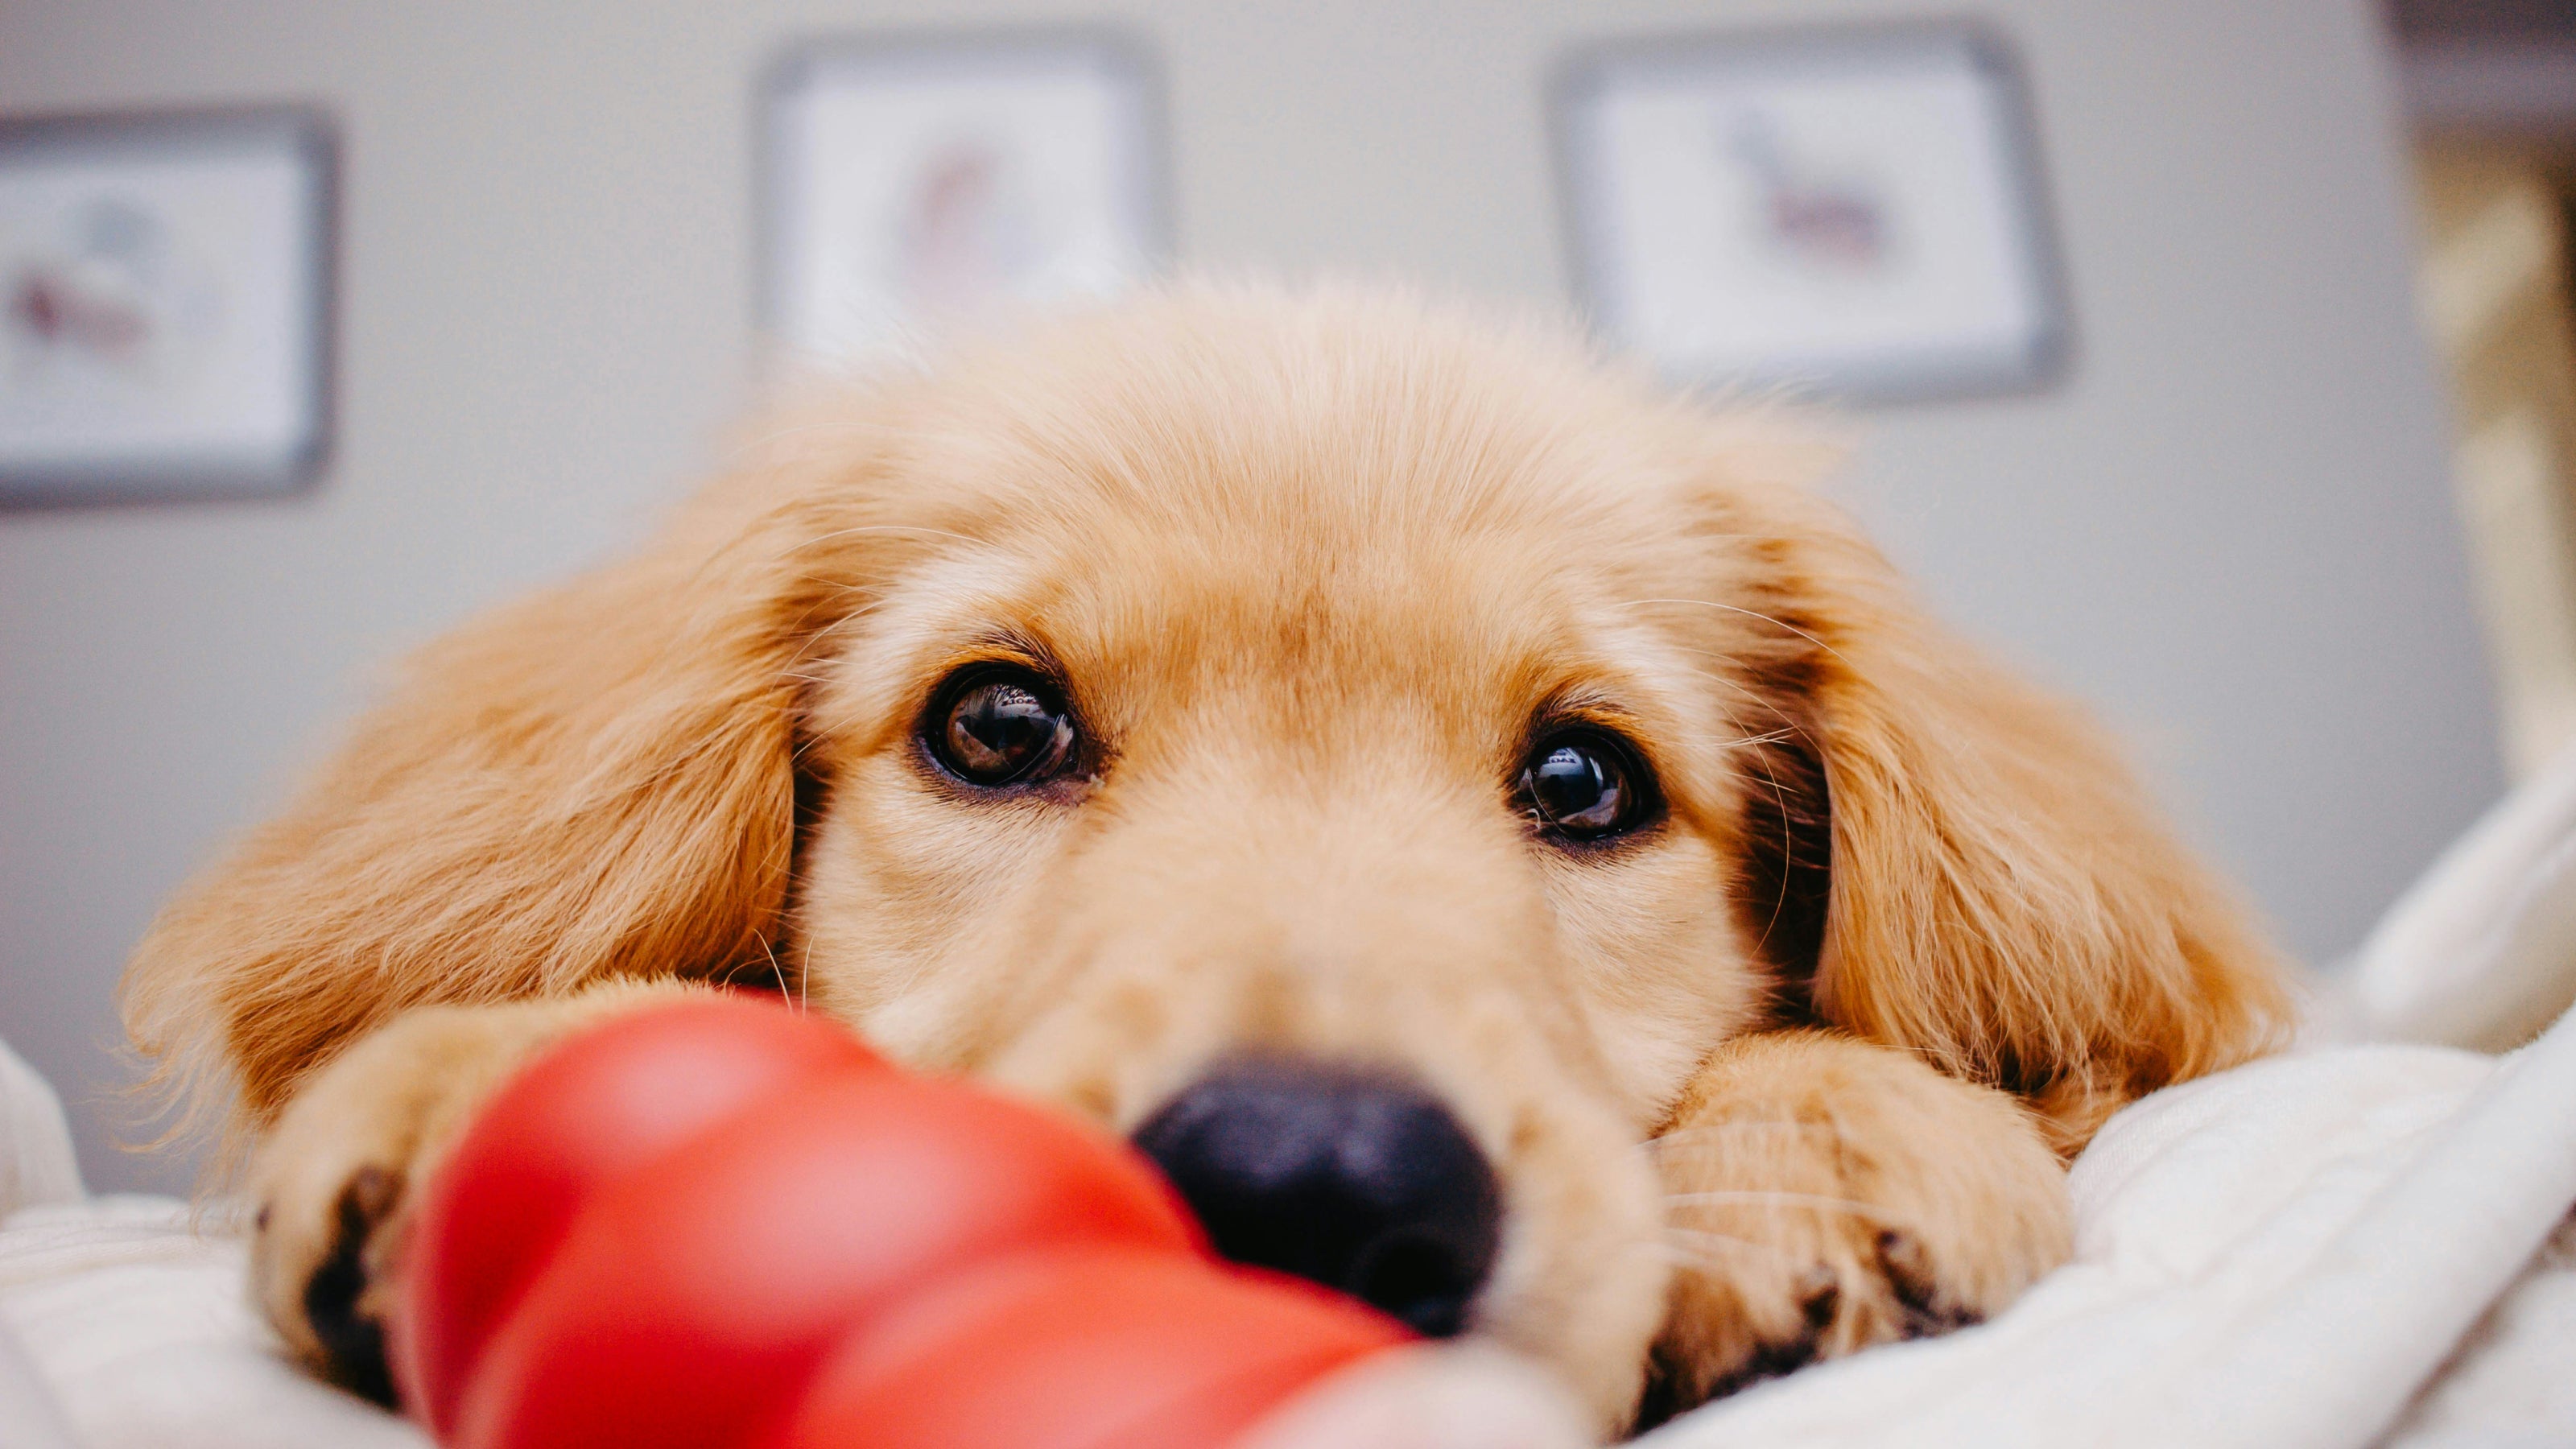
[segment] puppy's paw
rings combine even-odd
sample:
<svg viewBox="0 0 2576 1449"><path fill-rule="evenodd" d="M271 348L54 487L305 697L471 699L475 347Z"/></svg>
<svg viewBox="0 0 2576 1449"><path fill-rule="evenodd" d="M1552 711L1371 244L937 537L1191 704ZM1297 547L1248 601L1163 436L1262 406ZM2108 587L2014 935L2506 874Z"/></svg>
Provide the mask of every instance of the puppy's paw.
<svg viewBox="0 0 2576 1449"><path fill-rule="evenodd" d="M396 1398L384 1357L383 1326L416 1191L480 1104L522 1059L563 1027L566 1002L417 1009L360 1041L304 1081L253 1157L249 1185L257 1209L251 1262L254 1298L293 1354L324 1377L388 1407Z"/></svg>
<svg viewBox="0 0 2576 1449"><path fill-rule="evenodd" d="M2004 1307L2071 1251L2071 1221L2062 1168L2029 1115L2006 1094L1945 1077L1904 1053L1817 1033L1751 1039L1731 1047L1702 1072L1656 1148L1668 1195L1668 1229L1679 1268L1657 1357L1659 1383L1649 1414L1674 1412L1821 1358L1974 1323Z"/></svg>

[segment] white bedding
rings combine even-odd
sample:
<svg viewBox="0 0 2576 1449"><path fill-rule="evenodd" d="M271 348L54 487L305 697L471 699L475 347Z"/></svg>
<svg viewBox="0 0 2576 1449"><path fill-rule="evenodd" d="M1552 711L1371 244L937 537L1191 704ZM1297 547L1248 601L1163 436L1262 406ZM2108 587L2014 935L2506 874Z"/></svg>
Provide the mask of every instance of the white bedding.
<svg viewBox="0 0 2576 1449"><path fill-rule="evenodd" d="M2325 1018L2347 1033L2499 1045L2558 1015L2542 1039L2503 1058L2437 1044L2318 1046L2154 1095L2116 1117L2074 1167L2078 1257L1990 1324L1818 1366L1683 1417L1642 1441L1651 1449L1760 1449L1764 1446L2233 1445L2329 1448L2576 1445L2576 1015L2563 1012L2576 990L2576 757L2501 806L2391 912ZM81 1198L52 1093L0 1047L0 1449L422 1449L426 1441L401 1421L294 1374L243 1301L241 1240L219 1219L192 1228L184 1205L157 1198ZM1510 1410L1485 1363L1465 1375L1380 1375L1415 1405L1481 1403L1482 1412L1442 1410L1441 1446L1557 1443L1542 1411ZM1348 1429L1286 1435L1280 1443L1358 1449ZM1425 1439L1390 1433L1368 1443L1432 1449Z"/></svg>
<svg viewBox="0 0 2576 1449"><path fill-rule="evenodd" d="M1992 1323L1954 1335L1881 1349L1795 1375L1687 1417L1644 1441L1655 1449L1759 1449L1763 1446L2153 1446L2576 1445L2576 1231L2566 1220L2576 1193L2576 1017L2510 1061L2424 1046L2350 1046L2275 1059L2158 1094L2115 1119L2074 1168L2078 1256Z"/></svg>
<svg viewBox="0 0 2576 1449"><path fill-rule="evenodd" d="M110 1195L85 1202L24 1208L0 1224L0 1361L12 1345L48 1387L48 1403L39 1403L0 1368L0 1447L22 1449L427 1449L429 1441L400 1419L302 1376L287 1364L246 1300L244 1242L219 1221L192 1227L188 1206L168 1198ZM57 1423L51 1440L35 1428L50 1409Z"/></svg>

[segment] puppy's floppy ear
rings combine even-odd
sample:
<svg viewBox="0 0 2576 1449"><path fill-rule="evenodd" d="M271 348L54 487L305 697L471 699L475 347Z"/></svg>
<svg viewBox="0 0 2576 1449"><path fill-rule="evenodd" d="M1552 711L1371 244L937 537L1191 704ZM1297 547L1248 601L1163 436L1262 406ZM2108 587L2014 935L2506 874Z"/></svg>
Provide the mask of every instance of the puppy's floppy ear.
<svg viewBox="0 0 2576 1449"><path fill-rule="evenodd" d="M808 547L837 521L814 517L816 487L766 470L729 481L685 511L643 556L476 621L426 649L297 802L169 904L138 949L122 988L129 1033L170 1088L234 1086L239 1126L264 1124L303 1074L361 1032L408 1006L557 992L618 975L705 974L764 958L786 901L797 820L797 656L831 615L832 570Z"/></svg>
<svg viewBox="0 0 2576 1449"><path fill-rule="evenodd" d="M2240 1061L2271 1042L2287 1015L2273 957L2235 898L2176 842L2095 724L1996 667L1917 608L1883 558L1837 513L1795 489L1781 489L1749 524L1767 541L1753 591L1777 629L1762 671L1822 776L1821 807L1830 824L1823 925L1810 994L1815 1014L1860 1036L1912 1048L1949 1072L2027 1095L2064 1149L2078 1147L2113 1109L2147 1090Z"/></svg>

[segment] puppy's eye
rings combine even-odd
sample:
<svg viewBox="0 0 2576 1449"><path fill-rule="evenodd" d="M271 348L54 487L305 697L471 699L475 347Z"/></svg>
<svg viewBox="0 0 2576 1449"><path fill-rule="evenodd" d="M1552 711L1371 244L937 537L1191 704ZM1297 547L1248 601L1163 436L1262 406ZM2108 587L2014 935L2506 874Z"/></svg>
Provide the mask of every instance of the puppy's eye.
<svg viewBox="0 0 2576 1449"><path fill-rule="evenodd" d="M1042 781L1062 772L1074 756L1076 733L1073 721L1053 687L1037 674L1011 666L971 669L951 681L925 722L924 741L936 762L949 773L970 784L988 788Z"/></svg>
<svg viewBox="0 0 2576 1449"><path fill-rule="evenodd" d="M1607 735L1588 731L1555 734L1539 741L1526 759L1517 786L1518 803L1547 836L1577 842L1598 841L1631 831L1647 822L1653 808L1652 782L1629 746Z"/></svg>

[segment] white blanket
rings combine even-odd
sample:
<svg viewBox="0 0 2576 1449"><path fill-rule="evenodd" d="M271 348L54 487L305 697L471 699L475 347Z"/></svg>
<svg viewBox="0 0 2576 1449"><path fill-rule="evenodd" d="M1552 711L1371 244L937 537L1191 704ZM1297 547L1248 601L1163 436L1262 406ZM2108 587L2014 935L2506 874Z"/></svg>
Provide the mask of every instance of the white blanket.
<svg viewBox="0 0 2576 1449"><path fill-rule="evenodd" d="M1683 1418L1644 1441L1655 1449L1750 1449L1771 1445L2091 1445L2576 1445L2576 1229L2562 1223L2576 1189L2576 1024L2503 1063L2465 1051L2401 1045L2331 1049L2273 1060L2163 1093L2121 1114L2076 1166L2079 1227L2078 1258L1992 1324L1811 1369ZM23 1208L0 1223L0 1443L12 1449L340 1449L424 1449L413 1429L286 1367L244 1300L242 1242L219 1220L193 1230L185 1206L164 1198L115 1197Z"/></svg>
<svg viewBox="0 0 2576 1449"><path fill-rule="evenodd" d="M2576 1193L2576 1017L2506 1063L2453 1049L2413 1046L2344 1047L2271 1060L2158 1094L2113 1121L2076 1165L2077 1258L1987 1326L1874 1351L1801 1373L1686 1417L1644 1441L1655 1449L1756 1449L1760 1446L2294 1446L2576 1444L2576 1232L2565 1220Z"/></svg>
<svg viewBox="0 0 2576 1449"><path fill-rule="evenodd" d="M287 1363L247 1302L243 1240L212 1217L197 1231L185 1204L166 1198L112 1195L81 1203L26 1207L0 1223L0 1447L21 1449L428 1449L428 1440L400 1419L303 1376ZM14 1384L6 1366L13 1344L22 1366Z"/></svg>
<svg viewBox="0 0 2576 1449"><path fill-rule="evenodd" d="M1990 1324L1818 1366L1683 1417L1642 1441L1651 1449L1759 1449L1763 1446L2233 1445L2325 1448L2576 1445L2576 1015L2563 1015L2542 1039L2504 1058L2437 1045L2318 1046L2154 1095L2117 1116L2076 1164L2077 1257ZM81 1199L51 1092L0 1047L0 1395L0 1445L8 1449L425 1449L416 1430L289 1370L244 1300L242 1241L218 1215L194 1229L183 1205L161 1198ZM2501 806L2404 899L2363 953L2328 1016L2353 1033L2482 1044L2514 1040L2576 996L2576 758ZM1417 1374L1420 1401L1460 1404L1470 1379ZM1554 1433L1479 1433L1477 1442L1555 1442Z"/></svg>

